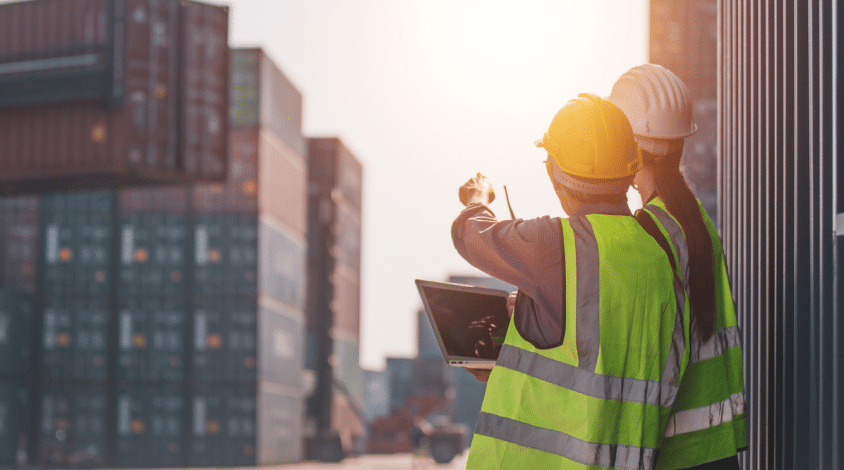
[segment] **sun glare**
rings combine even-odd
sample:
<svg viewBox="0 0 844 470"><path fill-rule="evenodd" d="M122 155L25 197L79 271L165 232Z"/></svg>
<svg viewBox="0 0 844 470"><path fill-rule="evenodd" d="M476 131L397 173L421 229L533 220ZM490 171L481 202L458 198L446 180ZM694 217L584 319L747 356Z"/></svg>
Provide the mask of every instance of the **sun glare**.
<svg viewBox="0 0 844 470"><path fill-rule="evenodd" d="M465 13L467 32L471 41L479 51L483 51L494 56L509 56L522 53L535 47L534 43L537 38L537 16L539 12L534 3L525 1L517 2L502 0L494 0L472 3Z"/></svg>

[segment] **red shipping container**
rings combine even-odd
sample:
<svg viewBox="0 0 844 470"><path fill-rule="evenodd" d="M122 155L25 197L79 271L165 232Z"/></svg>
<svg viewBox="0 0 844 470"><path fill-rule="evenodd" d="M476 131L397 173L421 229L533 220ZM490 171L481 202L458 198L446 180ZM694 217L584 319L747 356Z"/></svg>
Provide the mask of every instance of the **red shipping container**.
<svg viewBox="0 0 844 470"><path fill-rule="evenodd" d="M100 63L99 51L106 56L109 92L94 100L84 93L69 101L0 109L0 160L5 163L0 179L0 190L6 194L100 188L176 182L221 180L225 175L228 97L228 8L189 2L141 0L115 1L40 0L5 5L0 16L0 78L22 69L31 81L62 72L51 65L77 61L90 48L89 61ZM26 67L17 59L37 57L63 51L65 56L25 61ZM19 91L4 84L11 94ZM71 98L74 90L65 90Z"/></svg>
<svg viewBox="0 0 844 470"><path fill-rule="evenodd" d="M259 137L259 154L258 167L259 171L258 190L258 201L259 209L262 214L271 215L286 229L293 233L304 236L307 229L307 171L306 162L295 154L293 150L274 134L262 127Z"/></svg>
<svg viewBox="0 0 844 470"><path fill-rule="evenodd" d="M229 86L228 7L217 6L183 0L181 12L182 17L181 74L181 112L182 144L181 149L184 172L203 178L222 180L226 174L228 143Z"/></svg>
<svg viewBox="0 0 844 470"><path fill-rule="evenodd" d="M265 128L233 128L230 135L230 164L228 172L228 181L224 184L198 185L194 191L194 208L200 213L243 212L259 212L263 215L269 215L287 231L304 236L306 229L307 172L306 163L274 133Z"/></svg>
<svg viewBox="0 0 844 470"><path fill-rule="evenodd" d="M123 18L116 15L118 8L123 9L123 3L114 2L115 9L109 9L108 0L39 0L0 5L0 106L14 106L77 99L105 98L109 101L122 98L123 89L110 86L122 75L122 69L115 67L113 39Z"/></svg>
<svg viewBox="0 0 844 470"><path fill-rule="evenodd" d="M229 139L230 150L228 176L226 183L220 184L199 185L193 190L194 208L198 213L249 212L256 212L258 208L257 196L258 190L259 132L257 128L248 128L244 129L232 129Z"/></svg>

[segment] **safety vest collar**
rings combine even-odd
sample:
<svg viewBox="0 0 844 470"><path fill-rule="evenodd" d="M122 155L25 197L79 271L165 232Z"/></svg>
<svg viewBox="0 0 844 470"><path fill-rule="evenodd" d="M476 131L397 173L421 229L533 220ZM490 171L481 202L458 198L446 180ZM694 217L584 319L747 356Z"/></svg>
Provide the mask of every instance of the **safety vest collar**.
<svg viewBox="0 0 844 470"><path fill-rule="evenodd" d="M680 274L684 282L684 286L688 289L689 277L688 250L683 230L675 219L664 209L657 204L662 204L661 199L656 199L644 207L644 209L655 216L660 224L667 233L672 243Z"/></svg>

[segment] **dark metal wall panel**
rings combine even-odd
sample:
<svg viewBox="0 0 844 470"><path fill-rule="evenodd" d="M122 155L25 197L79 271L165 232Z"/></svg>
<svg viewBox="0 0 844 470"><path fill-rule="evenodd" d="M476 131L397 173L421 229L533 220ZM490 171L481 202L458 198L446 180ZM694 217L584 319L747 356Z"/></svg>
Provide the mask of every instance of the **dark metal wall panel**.
<svg viewBox="0 0 844 470"><path fill-rule="evenodd" d="M749 437L749 451L741 455L744 469L839 468L840 404L839 322L837 308L836 201L839 130L835 110L840 108L839 83L835 60L840 54L836 33L839 29L835 2L820 0L806 2L723 0L718 2L719 72L719 192L722 235L744 338Z"/></svg>

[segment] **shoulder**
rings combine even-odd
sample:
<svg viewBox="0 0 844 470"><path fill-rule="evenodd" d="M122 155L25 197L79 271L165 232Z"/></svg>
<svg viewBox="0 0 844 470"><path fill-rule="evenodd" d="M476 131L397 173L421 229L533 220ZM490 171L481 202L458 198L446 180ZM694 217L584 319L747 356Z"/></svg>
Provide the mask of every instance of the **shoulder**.
<svg viewBox="0 0 844 470"><path fill-rule="evenodd" d="M559 239L561 232L561 219L556 217L546 216L532 219L518 219L509 221L513 230L526 240L541 241L546 241L550 240L555 241Z"/></svg>

